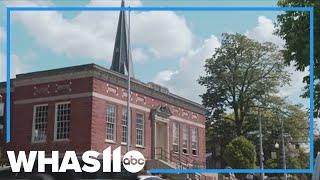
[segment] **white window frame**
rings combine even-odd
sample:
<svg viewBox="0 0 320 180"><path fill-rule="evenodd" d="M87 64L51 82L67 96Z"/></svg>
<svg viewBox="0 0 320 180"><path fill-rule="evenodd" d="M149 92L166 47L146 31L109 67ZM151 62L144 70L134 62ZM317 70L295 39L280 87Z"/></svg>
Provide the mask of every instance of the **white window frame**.
<svg viewBox="0 0 320 180"><path fill-rule="evenodd" d="M173 139L172 140L172 144L173 152L175 153L179 153L179 149L180 145L179 146L180 138L180 124L178 122L174 121L173 124L172 131L172 135ZM177 146L177 151L175 151L174 146ZM176 142L177 140L177 144Z"/></svg>
<svg viewBox="0 0 320 180"><path fill-rule="evenodd" d="M183 132L182 136L183 134L182 141L183 141L182 146L182 150L183 154L189 154L189 138L190 134L188 125L184 125L183 127L183 131L182 134ZM186 149L186 152L183 151ZM185 141L186 139L186 143L185 145ZM186 144L186 148L185 146Z"/></svg>
<svg viewBox="0 0 320 180"><path fill-rule="evenodd" d="M191 152L193 156L197 156L198 154L198 146L199 136L199 132L198 128L194 127L191 129ZM192 143L195 143L195 149L193 146L194 144ZM195 150L196 154L193 153Z"/></svg>
<svg viewBox="0 0 320 180"><path fill-rule="evenodd" d="M115 143L116 141L117 120L117 105L111 103L107 103L106 107L105 120L105 142ZM108 121L108 109L110 106L114 107L114 122L112 122L112 123ZM108 124L112 124L114 129L113 130L113 139L107 139L107 132Z"/></svg>
<svg viewBox="0 0 320 180"><path fill-rule="evenodd" d="M36 104L38 105L34 105L33 108L33 116L32 131L32 137L31 142L34 143L41 143L46 142L48 135L48 114L49 108L48 104ZM45 106L47 107L47 111L46 124L47 124L46 127L47 125L46 130L46 136L44 140L35 140L35 129L36 123L35 125L36 121L35 123L36 119L36 111L37 107L42 107Z"/></svg>
<svg viewBox="0 0 320 180"><path fill-rule="evenodd" d="M128 113L127 108L128 107L123 107L122 110L121 125L122 128L120 129L122 129L121 134L122 132L121 137L121 144L125 144L123 145L127 144L128 140L128 121L127 114L128 116L127 111ZM122 141L125 139L127 141ZM125 122L127 123L124 123Z"/></svg>
<svg viewBox="0 0 320 180"><path fill-rule="evenodd" d="M139 147L144 147L145 139L144 137L145 133L145 128L144 130L145 126L144 124L145 122L145 117L144 113L140 112L137 112L136 115L136 146ZM138 128L137 126L138 122L138 115L142 115L142 128ZM138 144L138 131L142 131L142 132L141 138L142 144Z"/></svg>
<svg viewBox="0 0 320 180"><path fill-rule="evenodd" d="M69 101L63 101L65 102L61 102L55 103L55 119L54 134L54 141L68 141L70 137L71 121L71 102ZM69 117L70 115L69 123L69 127L68 138L58 139L57 136L58 135L57 132L57 125L58 111L58 107L59 105L63 105L64 104L70 104L70 112Z"/></svg>

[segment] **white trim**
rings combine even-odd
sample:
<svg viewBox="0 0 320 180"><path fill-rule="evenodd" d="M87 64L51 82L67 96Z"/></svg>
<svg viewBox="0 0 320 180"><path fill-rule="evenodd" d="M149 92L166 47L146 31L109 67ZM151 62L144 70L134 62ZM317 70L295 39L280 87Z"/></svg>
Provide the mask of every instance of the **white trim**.
<svg viewBox="0 0 320 180"><path fill-rule="evenodd" d="M163 123L168 123L169 121L169 119L168 118L164 118L160 116L156 115L155 116L155 120L158 121L165 122Z"/></svg>
<svg viewBox="0 0 320 180"><path fill-rule="evenodd" d="M93 77L94 75L94 70L86 70L88 71L72 72L62 74L45 76L46 77L37 77L25 79L15 79L12 83L15 87L31 85L46 83L52 82L53 81L57 81L70 80L84 78L89 77Z"/></svg>
<svg viewBox="0 0 320 180"><path fill-rule="evenodd" d="M48 97L34 98L19 100L14 101L14 104L23 104L38 103L52 101L59 101L57 100L65 101L67 99L72 99L77 98L88 97L92 96L92 92L85 92L87 93L70 94L66 95L52 96Z"/></svg>
<svg viewBox="0 0 320 180"><path fill-rule="evenodd" d="M48 97L38 98L34 98L19 100L14 101L14 104L22 104L37 103L44 102L61 100L78 98L87 97L94 97L108 101L126 106L127 104L127 102L123 100L121 100L111 97L104 95L100 93L94 92L86 92L84 93L73 94L65 95L54 96ZM170 119L189 124L195 126L197 126L201 128L205 128L205 125L191 121L175 116L170 116L169 120ZM132 103L131 102L131 107L142 111L148 112L152 111L150 110L152 109Z"/></svg>
<svg viewBox="0 0 320 180"><path fill-rule="evenodd" d="M47 141L47 137L46 135L46 140L38 141L34 141L35 123L36 113L36 109L37 107L46 106L47 106L49 109L48 104L36 104L38 105L34 105L33 108L33 115L32 130L32 136L31 143L44 143ZM47 128L48 126L48 115L47 117ZM49 110L48 108L47 110Z"/></svg>
<svg viewBox="0 0 320 180"><path fill-rule="evenodd" d="M92 92L92 96L98 98L108 101L119 104L125 106L127 106L127 102L123 100L121 100L108 96L95 92ZM141 110L146 112L150 112L151 111L150 108L147 108L139 105L133 104L131 101L131 108L133 108Z"/></svg>
<svg viewBox="0 0 320 180"><path fill-rule="evenodd" d="M136 147L141 148L145 148L145 146L141 145L137 145L136 143Z"/></svg>
<svg viewBox="0 0 320 180"><path fill-rule="evenodd" d="M105 142L108 143L116 144L117 143L113 140L105 139Z"/></svg>
<svg viewBox="0 0 320 180"><path fill-rule="evenodd" d="M58 142L61 141L69 141L69 138L61 139L57 139L57 106L61 104L68 104L69 102L70 106L70 110L71 108L71 102L69 101L61 101L63 102L59 102L55 103L55 116L54 131L54 141ZM71 119L69 120L70 122L71 124ZM70 135L70 130L69 132L69 137ZM71 118L71 113L70 116Z"/></svg>
<svg viewBox="0 0 320 180"><path fill-rule="evenodd" d="M186 120L176 116L170 116L170 119L181 122L195 126L197 126L201 128L205 128L205 125L190 121Z"/></svg>

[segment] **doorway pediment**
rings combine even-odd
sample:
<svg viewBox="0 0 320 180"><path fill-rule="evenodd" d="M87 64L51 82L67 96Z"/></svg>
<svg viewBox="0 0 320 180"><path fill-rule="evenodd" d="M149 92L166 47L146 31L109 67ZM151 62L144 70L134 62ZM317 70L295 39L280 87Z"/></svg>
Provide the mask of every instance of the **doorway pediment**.
<svg viewBox="0 0 320 180"><path fill-rule="evenodd" d="M171 110L170 109L167 105L161 105L157 106L157 107L153 109L153 116L158 116L163 118L167 118L166 119L170 117L172 114Z"/></svg>

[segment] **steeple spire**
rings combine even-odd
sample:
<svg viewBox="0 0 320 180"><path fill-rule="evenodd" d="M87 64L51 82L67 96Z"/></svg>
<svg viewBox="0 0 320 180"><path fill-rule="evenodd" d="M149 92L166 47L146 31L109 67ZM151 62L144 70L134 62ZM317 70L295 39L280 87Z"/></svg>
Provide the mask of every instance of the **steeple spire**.
<svg viewBox="0 0 320 180"><path fill-rule="evenodd" d="M128 74L128 67L130 68L129 72L130 77L134 77L132 58L130 45L129 32L128 25L126 21L126 14L124 10L121 10L119 16L118 24L117 29L113 54L112 64L110 68L110 69L120 73L123 74ZM125 7L125 5L124 0L122 0L121 5L121 7Z"/></svg>

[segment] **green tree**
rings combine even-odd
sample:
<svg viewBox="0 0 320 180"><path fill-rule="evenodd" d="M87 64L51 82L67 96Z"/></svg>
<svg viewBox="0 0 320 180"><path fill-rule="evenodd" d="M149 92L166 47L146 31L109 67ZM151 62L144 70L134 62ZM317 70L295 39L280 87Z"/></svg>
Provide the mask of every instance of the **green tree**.
<svg viewBox="0 0 320 180"><path fill-rule="evenodd" d="M221 165L224 166L224 162L222 157L221 156L227 144L236 137L236 134L234 130L236 127L234 122L235 121L230 118L228 118L222 117L221 120L215 121L207 121L206 124L206 144L207 152L211 152L212 154L212 159L208 158L208 163L215 167L214 165L215 161L220 161ZM233 116L228 115L231 117Z"/></svg>
<svg viewBox="0 0 320 180"><path fill-rule="evenodd" d="M212 152L213 148L214 145L218 143L221 147L225 147L230 141L236 137L236 134L234 130L236 127L234 122L235 121L230 118L228 118L222 117L221 120L213 122L211 121L207 121L206 128L206 136L207 152Z"/></svg>
<svg viewBox="0 0 320 180"><path fill-rule="evenodd" d="M299 149L296 149L297 156L289 156L287 160L288 168L291 169L307 169L309 166L309 157L310 159L309 153L305 153L301 148L297 148Z"/></svg>
<svg viewBox="0 0 320 180"><path fill-rule="evenodd" d="M309 39L310 33L310 27L309 22L310 14L307 12L288 11L284 13L277 16L277 20L276 27L277 27L276 34L285 40L285 47L283 51L285 61L288 65L293 64L297 70L303 71L307 69L310 65L309 58L310 43ZM315 95L315 99L314 103L315 109L314 114L316 117L320 117L320 51L320 13L320 0L310 0L306 1L298 0L279 0L278 5L282 7L301 7L306 6L308 7L313 6L315 11L314 20L314 77L315 81L314 85ZM310 77L306 76L303 81L306 83L305 90L303 97L309 97Z"/></svg>
<svg viewBox="0 0 320 180"><path fill-rule="evenodd" d="M280 161L279 156L281 155L281 121L284 121L284 132L286 136L286 145L288 148L289 144L298 146L302 143L307 143L309 140L309 113L300 105L293 105L288 103L283 99L279 97L269 97L267 109L262 111L263 137L264 156L266 160L266 167L271 168L279 168ZM214 152L213 147L211 146L218 144L223 152L227 144L237 136L235 132L236 127L233 114L223 114L221 118L213 122L208 121L206 125L207 152ZM251 141L255 146L257 152L259 152L259 140L258 131L259 127L258 120L258 114L257 109L251 109L250 115L243 124L244 137ZM272 159L271 154L273 152L277 153L278 159ZM309 163L309 159L300 158L301 162L308 164ZM277 142L280 146L279 148L274 147ZM295 153L298 158L303 154ZM285 115L282 111L286 112ZM281 112L278 111L280 108ZM257 154L257 159L259 158Z"/></svg>
<svg viewBox="0 0 320 180"><path fill-rule="evenodd" d="M256 162L256 155L255 146L248 140L245 137L241 136L239 137L234 139L227 145L223 155L224 160L233 168L243 168L250 169L255 168Z"/></svg>
<svg viewBox="0 0 320 180"><path fill-rule="evenodd" d="M199 84L206 87L206 93L201 95L203 104L212 115L209 119L214 120L221 119L221 115L228 109L232 109L236 126L235 130L238 136L243 135L243 125L250 109L258 104L261 104L265 100L264 95L274 94L278 92L278 87L287 84L289 80L288 73L284 71L284 65L282 61L282 56L276 45L268 42L264 43L260 43L240 34L231 34L223 33L222 38L221 47L217 48L212 57L206 60L205 69L206 75L199 78Z"/></svg>
<svg viewBox="0 0 320 180"><path fill-rule="evenodd" d="M268 108L264 110L262 114L263 134L263 146L264 156L266 160L271 165L274 165L270 159L272 160L271 153L275 151L279 157L281 154L281 123L283 120L283 128L286 142L284 143L288 148L289 144L298 146L302 143L309 143L309 113L300 105L293 105L286 102L283 98L277 97L270 97L268 101ZM257 130L258 128L258 116L257 112L253 112L252 118L247 124L248 128L246 129ZM259 138L256 133L248 133L245 137L255 144L259 144ZM294 153L301 163L303 162L307 164L309 163L309 159L304 159L304 154L298 151ZM280 145L279 148L274 147L276 143ZM256 150L259 151L259 147L257 145ZM278 156L277 163L280 161ZM272 166L268 167L272 169ZM306 154L307 156L310 154Z"/></svg>

